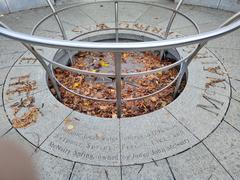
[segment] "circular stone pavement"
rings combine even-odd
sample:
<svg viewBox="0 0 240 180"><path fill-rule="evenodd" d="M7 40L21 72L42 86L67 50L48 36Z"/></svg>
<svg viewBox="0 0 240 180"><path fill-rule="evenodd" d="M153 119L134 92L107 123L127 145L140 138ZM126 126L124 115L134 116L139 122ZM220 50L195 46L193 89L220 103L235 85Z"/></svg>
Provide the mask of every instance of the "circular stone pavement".
<svg viewBox="0 0 240 180"><path fill-rule="evenodd" d="M179 153L194 146L200 142L215 130L221 122L225 114L229 104L230 91L229 80L223 66L212 53L205 49L200 53L203 53L204 59L199 55L194 60L189 69L187 85L184 90L178 98L164 108L144 115L130 118L114 119L102 118L90 116L77 112L73 111L60 103L56 100L48 89L45 78L45 74L42 66L18 66L18 62L13 66L6 79L4 87L4 98L5 109L11 122L14 118L14 115L20 118L26 113L30 112L33 107L39 108L40 113L37 122L26 128L19 128L18 131L23 137L37 147L41 144L40 149L56 156L76 162L97 165L113 166L126 165L153 162ZM31 83L36 83L30 91L29 97L24 94L19 96L18 90L26 88ZM31 106L25 106L20 103L27 101L30 97L34 97L35 101L31 103ZM30 59L28 53L19 60L26 59ZM217 69L215 72L211 69ZM18 110L16 114L16 107Z"/></svg>
<svg viewBox="0 0 240 180"><path fill-rule="evenodd" d="M5 81L3 95L4 107L11 123L16 115L19 119L31 111L33 107L39 108L39 113L36 123L31 124L29 127L17 129L18 133L27 141L40 150L56 157L68 160L70 162L85 164L90 166L103 167L120 167L139 164L148 164L155 163L188 150L201 142L213 132L221 123L229 105L230 89L229 80L226 72L220 61L208 49L203 49L193 61L188 70L188 80L185 89L177 99L166 107L151 113L131 118L113 119L107 119L90 116L71 110L56 100L48 89L46 82L45 73L42 67L35 62L24 64L24 60L30 60L33 58L29 52L23 55L15 64L10 71ZM30 83L32 88L27 93L19 93L19 90L26 88ZM32 97L36 100L29 106L22 103ZM192 47L187 47L178 52L182 55L186 52L190 51Z"/></svg>

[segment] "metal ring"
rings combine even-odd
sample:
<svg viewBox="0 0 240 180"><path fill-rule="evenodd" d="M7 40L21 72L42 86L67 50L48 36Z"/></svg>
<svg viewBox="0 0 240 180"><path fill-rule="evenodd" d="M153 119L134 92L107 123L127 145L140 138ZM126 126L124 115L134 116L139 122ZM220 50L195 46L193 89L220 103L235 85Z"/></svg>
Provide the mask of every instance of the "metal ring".
<svg viewBox="0 0 240 180"><path fill-rule="evenodd" d="M181 71L179 71L176 77L168 84L162 88L158 90L153 93L143 96L135 98L123 99L122 100L123 102L134 101L140 100L150 97L159 93L166 89L175 83L179 77L181 73ZM54 73L53 72L53 77L58 84L66 90L76 95L86 99L98 101L107 102L111 102L116 103L116 99L101 99L88 96L77 93L74 91L68 88L61 83L56 77Z"/></svg>
<svg viewBox="0 0 240 180"><path fill-rule="evenodd" d="M70 50L71 49L87 51L97 51L101 52L106 51L115 52L136 51L166 49L175 48L192 44L204 42L224 35L240 28L240 20L231 24L216 30L191 36L167 40L159 41L140 42L136 43L115 43L83 42L74 41L60 40L55 40L47 38L33 36L22 33L17 32L0 27L0 34L11 39L19 41L23 43L27 43L31 44L55 48L66 49Z"/></svg>
<svg viewBox="0 0 240 180"><path fill-rule="evenodd" d="M68 71L72 71L71 72L80 74L96 76L107 77L115 77L115 74L113 73L105 73L93 72L85 70L81 70L76 68L69 67L55 61L50 60L42 56L42 58L50 64ZM182 59L171 64L163 67L157 68L153 70L139 72L133 73L123 73L122 72L121 77L125 77L140 76L151 74L159 72L164 72L175 67L180 65L182 62L186 61L191 54L184 59ZM118 29L129 30L133 30L131 29L120 28ZM109 30L113 30L116 28L111 28L113 29L106 29Z"/></svg>

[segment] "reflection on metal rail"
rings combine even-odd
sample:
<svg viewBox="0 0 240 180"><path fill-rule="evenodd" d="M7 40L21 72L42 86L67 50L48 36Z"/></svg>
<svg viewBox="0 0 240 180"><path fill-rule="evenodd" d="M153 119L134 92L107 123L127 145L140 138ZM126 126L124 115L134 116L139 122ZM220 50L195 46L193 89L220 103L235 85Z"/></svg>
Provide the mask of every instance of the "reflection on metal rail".
<svg viewBox="0 0 240 180"><path fill-rule="evenodd" d="M198 26L194 21L179 10L184 0L180 0L176 8L174 9L162 5L158 5L150 3L127 1L116 1L112 2L106 1L73 5L56 11L50 0L46 0L52 10L52 13L48 15L36 24L32 31L32 35L28 35L10 30L7 26L0 22L0 34L11 39L21 42L40 62L46 71L57 93L58 98L61 100L61 96L58 85L62 86L66 90L81 97L97 101L115 102L117 107L117 114L119 119L122 115L121 106L122 108L122 102L140 100L154 95L176 83L175 87L175 96L179 88L183 77L186 72L188 66L196 55L208 41L220 37L237 29L240 28L240 11L230 18L217 29L206 33L200 33ZM67 40L67 34L59 17L58 14L66 10L84 6L97 3L114 3L115 27L107 30L115 30L115 42L111 43L97 42L90 42L76 41L75 39ZM165 9L173 13L169 21L164 35L161 41L139 42L119 43L119 30L124 29L119 27L119 7L122 3L134 4L136 3ZM115 55L115 73L108 73L92 72L78 69L67 66L47 58L38 53L32 45L36 45L66 50L71 58L70 50L86 51L113 52ZM187 46L188 45L197 45L195 49L186 56L171 64L160 68L143 72L129 73L121 73L121 53L128 51L136 51L159 50L163 51L168 49ZM105 77L114 77L116 80L116 99L100 99L79 94L61 84L55 76L53 72L52 66L61 68L65 70L80 74ZM122 99L121 94L121 80L123 77L136 76L141 76L166 71L180 65L182 65L178 74L169 84L162 88L151 94L140 97L128 99ZM172 39L167 39L176 15L182 16L192 24L198 34L190 36ZM36 31L40 25L54 15L63 36L63 40L57 40L34 36ZM50 63L50 68L46 63ZM162 57L163 53L160 54Z"/></svg>

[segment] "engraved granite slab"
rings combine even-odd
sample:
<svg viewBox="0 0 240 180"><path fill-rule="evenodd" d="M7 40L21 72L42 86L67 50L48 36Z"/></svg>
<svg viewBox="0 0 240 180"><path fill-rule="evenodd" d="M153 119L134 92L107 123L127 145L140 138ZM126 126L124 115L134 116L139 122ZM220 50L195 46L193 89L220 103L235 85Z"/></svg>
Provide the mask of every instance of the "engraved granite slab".
<svg viewBox="0 0 240 180"><path fill-rule="evenodd" d="M17 66L26 66L28 65L33 66L37 65L40 66L41 64L39 62L30 51L28 51L22 55L15 64L14 66L16 67Z"/></svg>
<svg viewBox="0 0 240 180"><path fill-rule="evenodd" d="M29 51L27 51L24 55L20 57L14 66L16 67L19 66L41 66L43 69L43 67L36 57ZM52 60L57 50L57 49L43 47L35 48L35 50L42 56L49 60ZM47 32L47 33L40 30L41 31L38 31L37 35L45 37L49 37L50 36L52 38L56 37L57 34L54 32L52 36L49 35L49 32ZM47 61L43 61L48 65L49 63Z"/></svg>
<svg viewBox="0 0 240 180"><path fill-rule="evenodd" d="M236 32L229 35L220 39L217 41L211 41L209 45L209 46L213 46L213 48L210 48L223 63L226 68L229 78L231 82L232 92L232 97L239 99L240 99L240 78L239 64L238 66L240 53L237 49L239 49L239 43L238 43L240 39L239 37L239 33L237 30ZM224 47L225 44L228 44L228 47L224 48L220 48L223 47ZM213 43L214 43L214 45L210 45Z"/></svg>
<svg viewBox="0 0 240 180"><path fill-rule="evenodd" d="M120 165L120 156L119 127L119 123L117 119L108 119L90 116L82 114L77 112L73 112L54 132L43 144L40 148L51 153L58 156L78 162L91 164L98 165Z"/></svg>
<svg viewBox="0 0 240 180"><path fill-rule="evenodd" d="M205 90L193 87L187 85L184 90L177 99L166 107L176 118L180 122L185 126L195 135L200 139L202 139L208 136L219 124L222 120L225 113L228 107L229 98L218 94L210 93L206 93Z"/></svg>
<svg viewBox="0 0 240 180"><path fill-rule="evenodd" d="M18 128L18 130L24 137L37 146L38 146L55 130L72 111L68 108L56 100L52 95L49 90L45 90L45 91L40 92L28 97L28 98L32 98L34 99L32 103L29 103L29 106L21 106L21 101L17 100L7 105L6 108L7 113L11 121L13 121L15 117L20 118L24 117L24 114L31 112L33 108L35 108L39 111L36 112L37 116L36 122L33 122L25 128ZM15 109L19 108L18 112L14 115ZM25 100L23 97L22 102L25 102L26 98Z"/></svg>
<svg viewBox="0 0 240 180"><path fill-rule="evenodd" d="M217 93L227 97L230 97L230 93L231 89L229 80L226 71L222 65L216 58L212 53L205 49L203 49L203 50L199 52L197 56L193 59L192 63L189 65L188 70L189 74L188 79L188 84L199 88L204 89L208 92Z"/></svg>
<svg viewBox="0 0 240 180"><path fill-rule="evenodd" d="M16 100L25 97L29 94L32 94L47 89L46 73L45 73L44 69L40 66L24 66L22 67L13 67L8 75L6 79L6 82L4 88L4 98L5 104L6 104L14 100Z"/></svg>
<svg viewBox="0 0 240 180"><path fill-rule="evenodd" d="M158 160L178 153L187 149L197 143L198 141L189 131L176 121L172 115L167 111L162 109L151 113L140 116L129 118L122 118L120 122L121 122L121 150L122 158L121 160L123 165L136 164L147 162L150 162L154 160Z"/></svg>

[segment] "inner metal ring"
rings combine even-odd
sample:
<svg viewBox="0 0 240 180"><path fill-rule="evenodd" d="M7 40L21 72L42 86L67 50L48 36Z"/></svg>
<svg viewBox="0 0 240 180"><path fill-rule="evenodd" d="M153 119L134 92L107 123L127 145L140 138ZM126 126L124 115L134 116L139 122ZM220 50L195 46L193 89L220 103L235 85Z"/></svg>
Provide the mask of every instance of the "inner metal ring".
<svg viewBox="0 0 240 180"><path fill-rule="evenodd" d="M162 39L162 37L155 34L142 32L140 31L129 29L120 29L124 31L119 31L119 37L120 41L136 42L149 41L158 40ZM107 30L95 31L89 32L85 34L76 37L72 39L82 41L99 42L110 42L115 40L115 33L110 31L112 30L110 29L105 29ZM66 90L74 94L83 98L97 101L110 102L116 102L116 99L103 99L86 96L82 94L80 94L68 88L59 81L56 77L53 71L56 67L51 64L50 63L50 67L54 78L57 83ZM178 79L183 68L183 64L181 62L180 68L180 69L177 75L169 84L153 93L143 96L135 98L123 99L122 98L122 102L124 102L140 100L147 98L159 93L174 84ZM69 54L64 50L58 50L55 55L53 59L53 61L55 61L65 66L70 63L70 61ZM173 64L177 63L180 64L178 62L180 58L180 56L177 50L175 49L171 49L166 52L168 52L168 56L177 61ZM139 72L138 73L134 73L140 76L147 74L145 73L143 74ZM71 52L72 55L74 55L78 52L76 50L75 52ZM152 72L150 73L146 73L149 74L153 74ZM154 70L155 71L158 69Z"/></svg>

